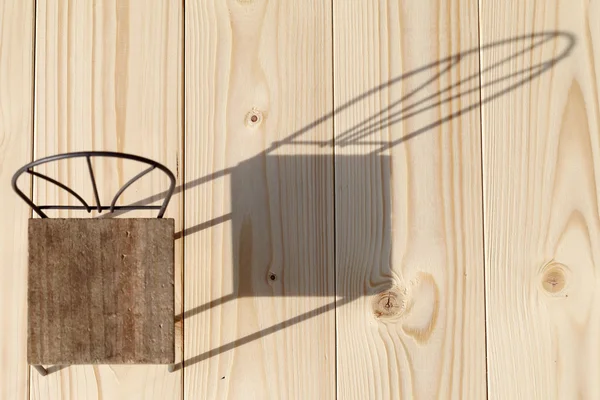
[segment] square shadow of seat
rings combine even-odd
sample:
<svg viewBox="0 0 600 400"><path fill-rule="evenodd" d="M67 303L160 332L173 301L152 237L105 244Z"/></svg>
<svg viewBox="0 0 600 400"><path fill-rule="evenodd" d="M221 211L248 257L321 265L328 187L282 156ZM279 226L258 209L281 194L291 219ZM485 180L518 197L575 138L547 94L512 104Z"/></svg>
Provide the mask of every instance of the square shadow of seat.
<svg viewBox="0 0 600 400"><path fill-rule="evenodd" d="M238 297L293 296L342 296L346 301L391 288L390 258L391 228L390 157L375 154L355 155L321 155L267 155L261 154L238 164L231 172L231 216L234 293L216 304ZM337 173L334 181L334 160Z"/></svg>
<svg viewBox="0 0 600 400"><path fill-rule="evenodd" d="M28 331L28 363L33 364L166 364L174 362L174 268L173 219L144 218L120 219L29 219Z"/></svg>

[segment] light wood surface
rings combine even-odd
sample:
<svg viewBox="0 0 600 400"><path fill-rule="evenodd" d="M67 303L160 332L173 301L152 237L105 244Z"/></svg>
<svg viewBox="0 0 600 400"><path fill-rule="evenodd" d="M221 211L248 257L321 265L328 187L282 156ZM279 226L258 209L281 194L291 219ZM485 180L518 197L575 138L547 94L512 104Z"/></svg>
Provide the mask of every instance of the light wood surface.
<svg viewBox="0 0 600 400"><path fill-rule="evenodd" d="M326 141L332 138L332 119L319 120L332 110L331 1L217 1L191 0L186 2L186 130L185 179L187 183L185 198L185 397L191 399L331 399L335 397L335 342L333 280L333 170L331 146L283 144L270 148L273 143L297 133L297 138L307 141Z"/></svg>
<svg viewBox="0 0 600 400"><path fill-rule="evenodd" d="M239 0L108 0L2 0L0 8L0 226L5 227L0 242L0 321L0 399L335 399L541 399L600 398L598 266L600 224L598 194L600 131L600 1L558 0L329 1ZM175 218L175 275L175 279L176 362L172 371L159 365L51 367L48 377L26 367L27 207L10 189L10 178L17 168L34 158L77 150L110 150L138 154L163 163L176 174L178 187L165 216ZM93 159L102 203L109 202L120 186L144 167L131 162ZM67 183L92 203L94 197L86 164L71 160L37 169ZM168 181L159 173L152 173L126 190L119 203L161 204ZM69 194L36 179L33 190L25 177L19 185L39 203L78 204ZM90 217L82 212L49 212L51 217ZM155 216L156 212L126 212L123 217Z"/></svg>
<svg viewBox="0 0 600 400"><path fill-rule="evenodd" d="M29 207L11 190L11 179L16 170L31 160L32 134L33 52L34 2L26 0L2 0L0 4L0 225L2 229L0 235L0 320L2 324L0 331L0 399L26 400L28 393L28 372L26 356L26 335L27 245L27 221L30 214ZM25 179L18 182L25 193L30 193L29 180Z"/></svg>
<svg viewBox="0 0 600 400"><path fill-rule="evenodd" d="M374 2L365 0L334 3L334 61L336 164L336 287L338 295L357 300L337 309L337 386L339 399L432 399L436 398L485 399L485 344L482 228L480 123L479 114L472 105L478 102L478 68L477 1Z"/></svg>
<svg viewBox="0 0 600 400"><path fill-rule="evenodd" d="M36 33L35 158L66 152L86 150L105 150L137 154L162 163L177 175L178 183L182 183L183 35L183 11L180 2L149 1L141 0L96 2L56 0L38 0ZM83 399L182 398L181 371L169 372L165 365L103 365L99 366L77 366L61 369L55 367L48 376L41 376L34 370L31 374L31 399ZM106 205L124 183L145 167L138 163L120 160L94 159L93 166L101 202ZM95 202L85 158L42 165L38 171L68 184L91 203ZM120 199L120 204L126 204L161 193L169 186L165 175L154 171L129 188ZM36 179L34 197L36 203L77 204L76 200L52 185ZM182 223L181 196L177 195L172 199L165 216L175 218L175 230L180 232ZM181 239L175 242L176 276L181 276ZM88 217L85 212L49 212L49 217ZM180 279L176 279L176 310L182 310ZM125 216L154 217L157 212L129 212ZM181 339L175 351L179 360L182 352Z"/></svg>
<svg viewBox="0 0 600 400"><path fill-rule="evenodd" d="M483 105L483 131L487 315L488 327L488 343L489 399L600 399L600 383L597 378L600 372L600 303L598 298L600 257L598 242L600 231L599 208L600 138L600 2L511 0L505 2L481 1L481 35L483 43L523 35L529 36L526 40L513 40L510 46L497 47L481 53L482 70L513 54L525 50L522 56L513 58L489 73L482 73L483 99L509 84L486 86L499 76L508 76L518 71L545 70L516 89Z"/></svg>

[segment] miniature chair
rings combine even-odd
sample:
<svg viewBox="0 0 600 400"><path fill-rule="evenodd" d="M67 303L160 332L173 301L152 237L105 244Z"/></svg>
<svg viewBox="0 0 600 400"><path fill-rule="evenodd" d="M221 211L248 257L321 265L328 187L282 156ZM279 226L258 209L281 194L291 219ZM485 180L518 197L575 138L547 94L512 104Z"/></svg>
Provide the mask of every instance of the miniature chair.
<svg viewBox="0 0 600 400"><path fill-rule="evenodd" d="M175 178L172 172L161 164L139 156L110 152L76 152L47 157L25 165L16 172L12 180L13 189L41 218L29 218L28 235L28 362L44 375L48 372L42 365L107 364L173 364L175 360L174 325L174 220L162 218L175 187ZM129 181L115 194L110 205L101 205L91 161L91 157L110 157L133 160L150 166ZM61 159L84 157L87 162L95 198L95 206L90 205L69 187L32 169L36 166ZM136 181L155 169L162 170L168 177L171 184L161 205L139 205L117 206L117 201L124 191ZM18 188L17 181L23 172L47 181L72 194L82 205L37 205ZM93 211L137 210L152 209L158 210L158 218L48 218L43 210L60 210Z"/></svg>

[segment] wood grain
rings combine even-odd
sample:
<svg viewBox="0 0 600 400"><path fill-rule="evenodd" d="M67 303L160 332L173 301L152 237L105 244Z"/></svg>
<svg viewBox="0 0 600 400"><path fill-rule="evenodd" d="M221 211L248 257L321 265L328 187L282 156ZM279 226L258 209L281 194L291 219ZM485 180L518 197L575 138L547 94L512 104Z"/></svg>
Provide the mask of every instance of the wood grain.
<svg viewBox="0 0 600 400"><path fill-rule="evenodd" d="M337 309L337 390L339 399L431 399L436 398L485 399L485 345L482 231L480 121L476 108L479 97L478 67L477 1L376 2L364 0L334 3L334 41L335 133L336 293L353 301Z"/></svg>
<svg viewBox="0 0 600 400"><path fill-rule="evenodd" d="M301 2L256 0L218 1L191 0L186 2L186 85L185 298L185 398L222 399L331 399L335 397L335 371L333 267L333 166L331 146L322 147L319 143L332 140L332 119L331 2L314 0ZM292 136L309 144L273 143Z"/></svg>
<svg viewBox="0 0 600 400"><path fill-rule="evenodd" d="M31 160L32 136L33 50L34 2L23 0L7 0L0 2L0 211L0 224L3 228L0 234L0 253L2 260L0 264L0 317L4 327L0 331L0 398L20 400L27 398L28 372L26 361L26 301L27 279L27 221L30 214L29 207L11 190L11 179L16 170ZM30 182L26 179L18 181L21 188L25 193L30 193Z"/></svg>
<svg viewBox="0 0 600 400"><path fill-rule="evenodd" d="M483 123L486 287L487 297L489 399L549 399L600 398L600 384L597 377L600 372L600 302L598 297L600 257L599 235L600 119L600 2L510 0L505 2L481 1L481 36L483 42L523 35L529 38L481 54L482 69L495 64L511 54L530 47L526 54L504 63L492 74L482 74L482 97L497 89L487 85L499 75L507 76L517 71L543 68L544 72L517 89L482 106ZM534 47L541 37L540 32L548 39Z"/></svg>
<svg viewBox="0 0 600 400"><path fill-rule="evenodd" d="M68 365L73 364L174 364L174 278L173 219L145 218L84 219L74 218L33 218L29 220L28 329L28 362L35 365L48 364Z"/></svg>
<svg viewBox="0 0 600 400"><path fill-rule="evenodd" d="M479 1L459 0L410 2L338 1L196 0L24 1L0 1L0 214L1 243L0 319L11 328L0 332L0 398L27 398L42 399L158 398L255 399L485 398L496 399L600 398L599 371L598 273L600 225L598 195L600 120L600 1L536 0ZM26 369L26 292L27 206L11 192L9 180L16 169L32 159L69 151L110 150L138 154L163 163L177 175L178 188L166 214L175 219L175 277L181 277L185 260L185 314L181 278L174 281L177 343L174 373L163 366L54 366L47 377ZM93 164L103 204L109 202L120 186L144 167L131 162L96 159ZM37 169L67 184L94 203L87 165L73 159ZM126 191L118 204L161 204L168 180L153 172ZM77 204L77 200L51 185L35 179L33 194L36 203ZM31 99L34 38L36 45L35 99ZM50 217L90 217L84 213L60 211ZM155 212L128 212L125 217L152 217ZM185 106L182 98L185 53ZM29 180L19 182L29 194ZM181 330L185 322L185 355Z"/></svg>
<svg viewBox="0 0 600 400"><path fill-rule="evenodd" d="M180 185L182 174L182 136L183 6L180 2L134 0L97 2L57 0L37 0L35 122L35 158L66 152L86 150L104 150L131 153L152 159L165 165L175 173ZM181 398L181 372L170 373L165 365L134 366L104 365L71 367L57 370L44 378L33 371L31 382L31 397L47 399L125 398ZM93 165L102 204L108 204L119 188L145 166L135 162L95 159ZM45 165L39 171L69 185L89 202L95 203L85 159L74 159ZM120 205L139 201L160 204L168 183L165 175L155 171L141 179L123 194ZM34 200L39 204L77 204L77 200L52 185L36 179ZM175 230L180 232L182 223L181 196L177 195L171 200L165 216L175 219ZM181 239L175 242L175 276L181 277ZM182 309L180 279L176 279L175 309L178 314ZM90 217L84 212L52 212L50 217ZM156 217L156 212L129 212L126 217ZM182 349L179 340L175 356L180 360Z"/></svg>

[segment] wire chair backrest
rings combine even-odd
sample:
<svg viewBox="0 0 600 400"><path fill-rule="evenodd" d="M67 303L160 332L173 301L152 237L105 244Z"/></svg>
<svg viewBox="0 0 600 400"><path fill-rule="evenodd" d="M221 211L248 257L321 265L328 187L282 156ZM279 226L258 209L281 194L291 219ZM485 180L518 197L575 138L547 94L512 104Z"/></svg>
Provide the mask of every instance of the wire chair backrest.
<svg viewBox="0 0 600 400"><path fill-rule="evenodd" d="M150 209L159 210L157 218L162 218L175 188L175 177L173 173L163 165L154 161L140 156L124 153L101 151L85 151L79 152L65 153L42 158L27 164L20 168L14 175L12 179L12 186L14 191L42 218L49 218L43 211L48 209L59 210L86 210L88 213L95 209L100 213L104 210L108 210L112 213L116 210L146 210ZM100 201L97 186L91 161L91 157L108 157L131 160L143 163L150 166L138 174L131 179L122 186L113 198L110 205L102 205ZM85 157L87 164L94 193L96 206L89 205L82 197L70 188L54 179L33 170L33 167L59 160L75 158ZM117 206L116 203L118 199L126 189L139 179L155 169L159 169L168 176L170 183L167 193L162 205L137 205ZM74 196L82 205L37 205L17 187L17 180L23 173L27 173L31 175L47 181L54 184Z"/></svg>

